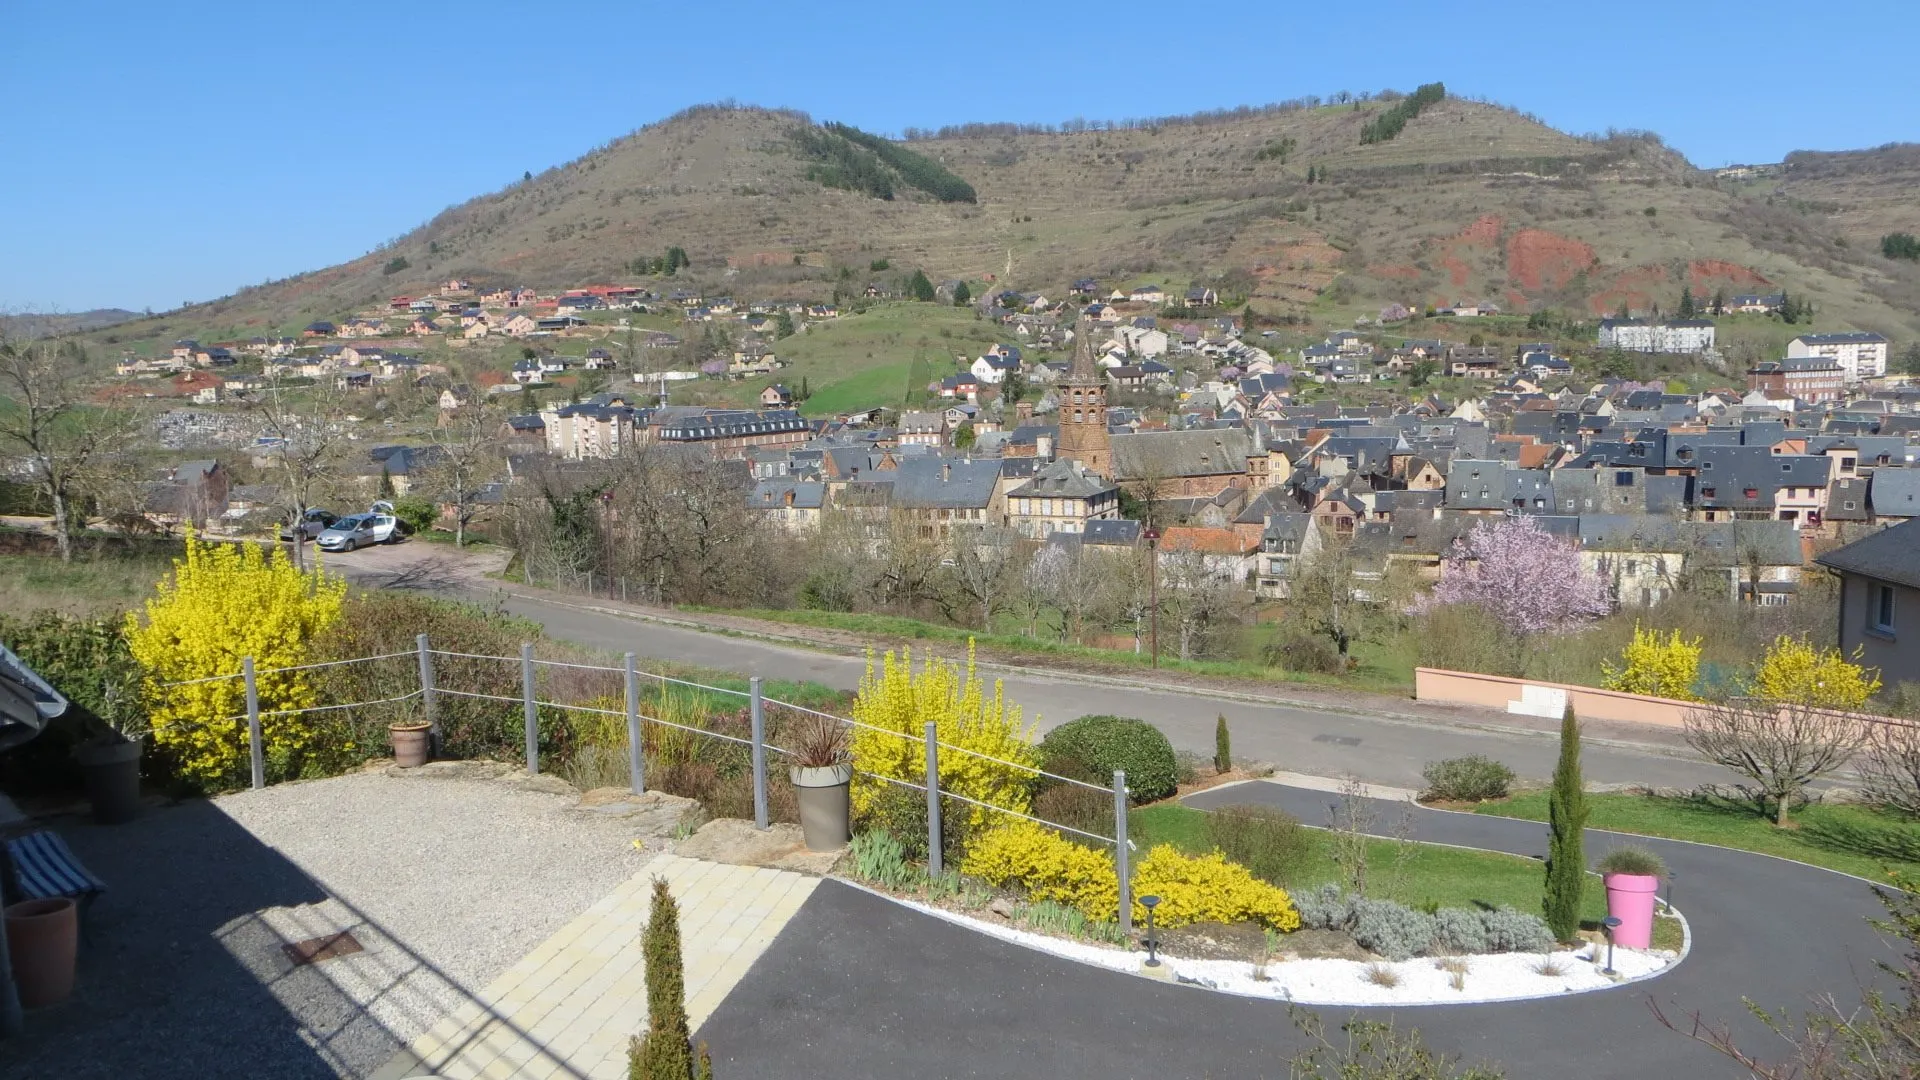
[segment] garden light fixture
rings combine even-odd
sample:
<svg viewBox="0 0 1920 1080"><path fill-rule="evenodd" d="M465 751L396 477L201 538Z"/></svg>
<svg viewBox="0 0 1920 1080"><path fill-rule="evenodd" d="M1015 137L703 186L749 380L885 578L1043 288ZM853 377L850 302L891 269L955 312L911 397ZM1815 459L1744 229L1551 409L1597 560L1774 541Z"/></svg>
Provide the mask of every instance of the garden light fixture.
<svg viewBox="0 0 1920 1080"><path fill-rule="evenodd" d="M1614 932L1623 923L1619 917L1609 916L1601 920L1601 927L1607 943L1607 961L1602 973L1610 976L1618 975L1613 965L1614 939Z"/></svg>
<svg viewBox="0 0 1920 1080"><path fill-rule="evenodd" d="M1146 908L1147 918L1145 941L1149 954L1145 967L1156 968L1160 966L1157 956L1157 940L1154 927L1154 911L1161 899L1158 895L1148 895L1140 897L1140 903Z"/></svg>

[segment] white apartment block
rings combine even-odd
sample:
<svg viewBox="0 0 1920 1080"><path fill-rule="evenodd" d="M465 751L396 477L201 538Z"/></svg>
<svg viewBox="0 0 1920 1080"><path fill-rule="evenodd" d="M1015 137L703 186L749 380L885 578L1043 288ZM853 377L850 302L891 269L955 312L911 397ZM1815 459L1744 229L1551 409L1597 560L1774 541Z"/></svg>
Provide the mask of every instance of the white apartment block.
<svg viewBox="0 0 1920 1080"><path fill-rule="evenodd" d="M1631 352L1670 353L1697 353L1713 348L1715 343L1715 324L1709 320L1674 320L1657 323L1636 319L1609 319L1601 321L1596 343L1603 348L1615 348Z"/></svg>
<svg viewBox="0 0 1920 1080"><path fill-rule="evenodd" d="M1788 342L1788 358L1820 357L1832 360L1839 366L1846 382L1851 383L1882 376L1886 373L1888 358L1888 339L1876 332L1843 332L1800 335Z"/></svg>

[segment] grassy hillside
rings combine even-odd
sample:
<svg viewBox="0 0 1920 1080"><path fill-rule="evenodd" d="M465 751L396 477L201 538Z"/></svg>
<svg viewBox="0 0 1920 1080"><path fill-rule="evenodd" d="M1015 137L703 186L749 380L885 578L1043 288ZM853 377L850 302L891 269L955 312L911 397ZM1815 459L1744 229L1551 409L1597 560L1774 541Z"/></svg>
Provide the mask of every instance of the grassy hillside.
<svg viewBox="0 0 1920 1080"><path fill-rule="evenodd" d="M743 295L826 297L880 257L930 274L1056 291L1072 277L1206 279L1263 311L1343 324L1394 301L1413 307L1467 300L1497 303L1509 311L1556 307L1590 316L1620 307L1673 309L1684 285L1703 295L1784 287L1814 300L1826 321L1909 337L1920 331L1920 272L1878 257L1878 234L1911 224L1914 155L1893 147L1868 156L1802 155L1772 186L1717 182L1647 136L1577 139L1499 106L1448 98L1424 110L1391 140L1362 144L1360 131L1389 105L1381 100L1113 130L956 134L904 144L962 181L978 201L940 201L888 164L890 199L826 185L804 115L749 108L701 107L635 132L567 164L452 209L386 248L353 261L170 315L117 326L97 339L142 349L188 332L216 338L283 331L453 277L551 287L634 278L630 264L681 246L694 260L684 278Z"/></svg>

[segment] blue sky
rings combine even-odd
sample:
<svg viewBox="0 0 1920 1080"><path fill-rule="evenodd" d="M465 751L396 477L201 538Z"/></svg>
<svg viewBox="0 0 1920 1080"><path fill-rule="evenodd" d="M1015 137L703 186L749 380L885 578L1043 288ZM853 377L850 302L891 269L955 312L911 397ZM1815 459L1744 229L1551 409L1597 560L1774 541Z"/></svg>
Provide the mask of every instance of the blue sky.
<svg viewBox="0 0 1920 1080"><path fill-rule="evenodd" d="M686 105L723 99L786 106L882 132L973 120L1056 121L1160 115L1442 80L1452 92L1512 104L1568 131L1650 128L1702 166L1777 160L1790 149L1847 149L1920 138L1920 67L1888 52L1913 34L1908 3L1832 0L1814 7L1763 0L1685 5L1624 0L1603 5L1527 2L1220 3L1187 5L645 3L594 5L339 3L107 3L12 0L0 51L0 139L0 310L172 307L358 256L451 205L576 155Z"/></svg>

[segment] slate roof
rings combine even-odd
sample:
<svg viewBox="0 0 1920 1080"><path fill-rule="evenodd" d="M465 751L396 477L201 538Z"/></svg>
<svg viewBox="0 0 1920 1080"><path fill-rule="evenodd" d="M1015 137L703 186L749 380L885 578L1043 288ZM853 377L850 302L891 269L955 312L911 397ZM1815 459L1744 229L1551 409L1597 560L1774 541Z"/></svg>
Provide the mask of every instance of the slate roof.
<svg viewBox="0 0 1920 1080"><path fill-rule="evenodd" d="M1000 476L1000 462L996 459L921 457L902 461L894 474L893 501L895 506L911 509L983 508L989 505Z"/></svg>
<svg viewBox="0 0 1920 1080"><path fill-rule="evenodd" d="M1245 473L1247 456L1255 452L1251 433L1244 428L1232 427L1181 431L1117 433L1110 438L1116 479L1135 479L1157 474L1169 478Z"/></svg>
<svg viewBox="0 0 1920 1080"><path fill-rule="evenodd" d="M1872 473L1870 496L1874 514L1881 517L1920 517L1920 469L1902 468L1879 468Z"/></svg>
<svg viewBox="0 0 1920 1080"><path fill-rule="evenodd" d="M1142 530L1141 522L1129 519L1097 519L1087 521L1082 535L1083 543L1105 546L1133 546L1138 544Z"/></svg>
<svg viewBox="0 0 1920 1080"><path fill-rule="evenodd" d="M793 499L791 506L798 509L820 509L825 503L825 485L817 482L796 482L789 480L762 480L756 484L748 499L749 507L755 509L772 509L785 507L788 493L792 493Z"/></svg>
<svg viewBox="0 0 1920 1080"><path fill-rule="evenodd" d="M1056 497L1080 499L1089 499L1115 489L1113 485L1071 459L1062 459L1051 463L1034 473L1032 479L1009 492L1009 497Z"/></svg>
<svg viewBox="0 0 1920 1080"><path fill-rule="evenodd" d="M1920 589L1920 520L1910 520L1818 557L1815 562L1838 571Z"/></svg>
<svg viewBox="0 0 1920 1080"><path fill-rule="evenodd" d="M1446 506L1455 509L1504 509L1507 505L1506 464L1495 460L1467 458L1456 458L1450 464L1446 489Z"/></svg>

